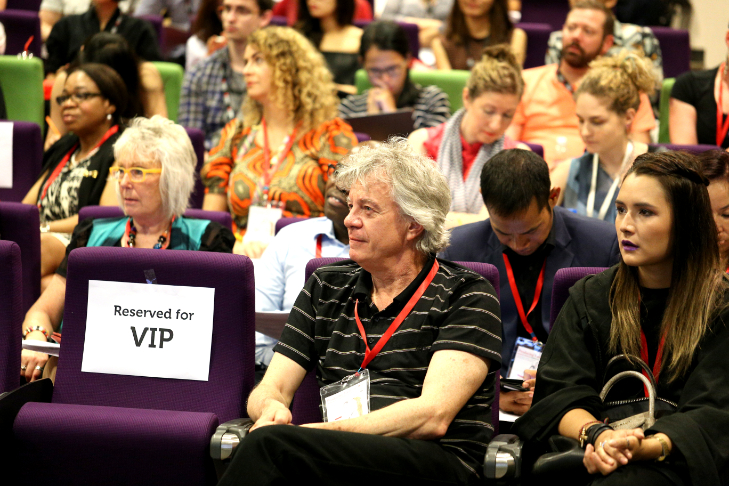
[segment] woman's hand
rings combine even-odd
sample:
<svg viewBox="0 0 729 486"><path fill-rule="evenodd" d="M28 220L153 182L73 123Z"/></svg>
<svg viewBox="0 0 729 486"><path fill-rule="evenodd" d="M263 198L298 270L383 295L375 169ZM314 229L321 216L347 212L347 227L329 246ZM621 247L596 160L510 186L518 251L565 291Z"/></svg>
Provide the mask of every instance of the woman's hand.
<svg viewBox="0 0 729 486"><path fill-rule="evenodd" d="M639 451L645 436L642 429L636 428L637 429L619 430L607 430L599 435L594 446L590 444L586 447L583 463L590 474L600 473L606 475L612 472L619 467L628 464L633 458L635 453Z"/></svg>
<svg viewBox="0 0 729 486"><path fill-rule="evenodd" d="M235 244L233 249L233 253L247 256L252 259L257 259L261 257L263 252L268 247L268 243L260 241L252 241L244 242L238 239Z"/></svg>
<svg viewBox="0 0 729 486"><path fill-rule="evenodd" d="M47 354L26 350L22 350L21 357L21 368L20 375L26 379L26 381L31 382L41 378L45 366L49 358Z"/></svg>

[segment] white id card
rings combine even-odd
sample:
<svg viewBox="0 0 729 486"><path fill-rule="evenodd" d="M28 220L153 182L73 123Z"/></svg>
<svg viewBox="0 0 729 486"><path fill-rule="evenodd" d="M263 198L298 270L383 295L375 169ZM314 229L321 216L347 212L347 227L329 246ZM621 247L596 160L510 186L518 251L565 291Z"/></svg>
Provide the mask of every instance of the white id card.
<svg viewBox="0 0 729 486"><path fill-rule="evenodd" d="M535 370L537 369L542 353L542 343L536 342L532 340L521 337L517 337L510 367L507 375L507 379L524 379L524 371L528 369Z"/></svg>
<svg viewBox="0 0 729 486"><path fill-rule="evenodd" d="M244 242L253 241L258 241L269 242L273 239L275 232L275 227L276 223L282 216L282 208L258 206L252 205L249 209L247 224L247 230L244 236Z"/></svg>
<svg viewBox="0 0 729 486"><path fill-rule="evenodd" d="M370 399L370 380L369 371L366 369L347 377L337 382L321 388L320 393L322 401L323 413L323 418L324 422L332 422L351 418L355 418L369 413Z"/></svg>

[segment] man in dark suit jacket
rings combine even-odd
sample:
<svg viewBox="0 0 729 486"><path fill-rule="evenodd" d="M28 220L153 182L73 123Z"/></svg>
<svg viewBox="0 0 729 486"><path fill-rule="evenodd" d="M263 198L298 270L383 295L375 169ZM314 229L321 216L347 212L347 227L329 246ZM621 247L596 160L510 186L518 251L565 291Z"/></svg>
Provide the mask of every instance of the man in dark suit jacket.
<svg viewBox="0 0 729 486"><path fill-rule="evenodd" d="M500 295L503 329L502 364L502 376L506 376L518 336L545 342L549 331L552 291L554 276L559 269L569 267L608 267L616 263L620 257L615 227L606 222L577 215L561 207L555 207L561 188L550 188L549 170L545 161L533 152L517 149L501 151L484 166L481 176L481 192L491 219L455 228L452 232L450 246L439 255L450 261L470 261L490 263L498 268L500 280ZM528 409L531 403L530 392L501 392L500 409L521 415ZM522 307L528 326L523 323L518 307ZM513 287L518 290L520 305L515 301ZM541 280L541 292L536 295Z"/></svg>

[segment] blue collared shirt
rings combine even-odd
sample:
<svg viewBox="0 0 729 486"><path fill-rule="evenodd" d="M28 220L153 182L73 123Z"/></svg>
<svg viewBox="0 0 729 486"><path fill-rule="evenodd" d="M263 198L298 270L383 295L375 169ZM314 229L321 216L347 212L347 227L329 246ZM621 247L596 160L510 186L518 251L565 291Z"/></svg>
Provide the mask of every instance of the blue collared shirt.
<svg viewBox="0 0 729 486"><path fill-rule="evenodd" d="M325 217L318 217L291 224L281 229L258 261L254 263L256 296L255 298L256 312L269 312L278 311L289 312L305 283L305 268L308 261L316 257L316 242L319 235L323 235L322 242L322 257L332 257L349 258L349 246L345 245L336 238L332 221ZM277 340L256 332L256 362L269 363L273 353L272 349Z"/></svg>

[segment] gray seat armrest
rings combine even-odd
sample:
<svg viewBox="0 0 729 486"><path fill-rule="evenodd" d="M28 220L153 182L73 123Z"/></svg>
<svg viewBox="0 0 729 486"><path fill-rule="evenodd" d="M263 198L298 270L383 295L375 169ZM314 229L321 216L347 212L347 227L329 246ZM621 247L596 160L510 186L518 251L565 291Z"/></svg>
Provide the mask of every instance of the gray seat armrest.
<svg viewBox="0 0 729 486"><path fill-rule="evenodd" d="M210 444L210 454L213 459L219 461L225 461L231 457L240 442L247 434L254 422L248 418L238 418L219 425L211 439Z"/></svg>
<svg viewBox="0 0 729 486"><path fill-rule="evenodd" d="M502 434L493 438L488 445L483 467L483 473L485 478L498 481L507 481L521 477L522 459L522 451L523 443L518 436L511 434Z"/></svg>

